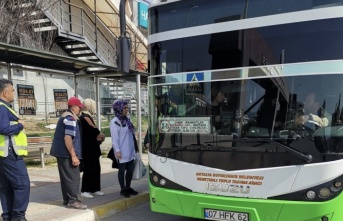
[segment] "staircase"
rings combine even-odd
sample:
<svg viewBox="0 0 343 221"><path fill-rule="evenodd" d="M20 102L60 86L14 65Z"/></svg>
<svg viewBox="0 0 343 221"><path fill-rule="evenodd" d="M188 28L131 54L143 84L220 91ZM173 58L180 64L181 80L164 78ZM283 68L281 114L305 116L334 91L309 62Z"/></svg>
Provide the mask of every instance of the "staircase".
<svg viewBox="0 0 343 221"><path fill-rule="evenodd" d="M39 4L46 17L44 21L49 20L57 30L57 36L54 40L57 45L58 45L70 56L78 59L101 63L109 65L116 66L115 57L116 47L115 49L114 44L116 37L107 30L105 26L98 20L97 28L95 22L95 16L89 9L88 11L82 7L69 3L63 0L58 1L54 0L41 0ZM102 32L107 31L107 34Z"/></svg>
<svg viewBox="0 0 343 221"><path fill-rule="evenodd" d="M119 27L119 12L113 4L107 0L103 0L97 9L97 15L95 17L94 8L91 8L90 1L79 0L77 5L68 2L64 0L37 0L42 12L46 15L42 19L31 22L36 26L35 31L57 31L57 35L54 40L56 44L60 46L69 56L79 59L102 63L108 65L117 66L115 61L116 53L116 40L121 33L118 33ZM135 70L143 64L144 68L147 69L147 43L146 39L128 18L127 23L128 31L131 35L133 46L131 58L131 64L130 69ZM110 11L111 18L115 18L111 21L104 11Z"/></svg>

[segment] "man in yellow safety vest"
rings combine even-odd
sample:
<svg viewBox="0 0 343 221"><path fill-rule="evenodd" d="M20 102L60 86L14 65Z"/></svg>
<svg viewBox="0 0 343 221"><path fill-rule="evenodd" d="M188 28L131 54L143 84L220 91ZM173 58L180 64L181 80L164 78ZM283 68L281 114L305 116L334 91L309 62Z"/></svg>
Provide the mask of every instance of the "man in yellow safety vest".
<svg viewBox="0 0 343 221"><path fill-rule="evenodd" d="M25 122L19 119L19 117L9 104L14 101L14 97L15 93L12 81L5 79L0 79L0 157L0 199L3 213L1 215L4 221L26 221L25 214L29 203L30 187L30 182L26 166L22 156L27 156L27 139L24 132Z"/></svg>

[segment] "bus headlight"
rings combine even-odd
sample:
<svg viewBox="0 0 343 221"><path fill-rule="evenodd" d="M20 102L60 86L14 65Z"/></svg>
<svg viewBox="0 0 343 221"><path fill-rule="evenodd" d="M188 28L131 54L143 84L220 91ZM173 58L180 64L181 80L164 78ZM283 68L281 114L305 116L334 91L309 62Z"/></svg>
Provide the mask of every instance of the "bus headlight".
<svg viewBox="0 0 343 221"><path fill-rule="evenodd" d="M161 179L160 181L160 185L164 186L166 184L166 180L165 179Z"/></svg>
<svg viewBox="0 0 343 221"><path fill-rule="evenodd" d="M310 190L306 192L306 197L309 199L314 199L316 195L316 193L312 190Z"/></svg>
<svg viewBox="0 0 343 221"><path fill-rule="evenodd" d="M336 192L342 189L342 182L340 181L336 181L331 185L330 189L335 192Z"/></svg>
<svg viewBox="0 0 343 221"><path fill-rule="evenodd" d="M154 175L153 177L153 181L156 183L158 183L158 179L159 180L157 175Z"/></svg>
<svg viewBox="0 0 343 221"><path fill-rule="evenodd" d="M308 201L322 202L330 200L335 198L341 194L343 190L343 175L340 175L340 176L321 184L310 187L307 189L305 189L297 191L282 195L270 197L269 199L284 200Z"/></svg>
<svg viewBox="0 0 343 221"><path fill-rule="evenodd" d="M149 168L149 172L150 174L149 179L151 184L156 187L172 189L176 190L192 192L191 190L174 182L163 176L159 174L150 167Z"/></svg>
<svg viewBox="0 0 343 221"><path fill-rule="evenodd" d="M321 188L319 192L319 196L323 198L325 198L329 197L331 192L330 193L330 189L326 188Z"/></svg>

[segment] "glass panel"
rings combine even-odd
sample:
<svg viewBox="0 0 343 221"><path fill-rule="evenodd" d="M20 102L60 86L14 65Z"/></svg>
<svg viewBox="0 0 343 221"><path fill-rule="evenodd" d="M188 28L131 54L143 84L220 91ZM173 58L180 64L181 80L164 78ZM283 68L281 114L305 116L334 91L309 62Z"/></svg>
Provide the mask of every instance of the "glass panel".
<svg viewBox="0 0 343 221"><path fill-rule="evenodd" d="M204 81L208 78L216 79L216 73L201 72L180 75L180 81L174 76L174 84L150 87L154 95L156 115L152 116L150 130L152 143L150 151L156 154L169 157L188 162L225 169L241 169L311 163L341 159L343 151L343 106L341 102L343 75L329 75L297 76L236 80L226 80L215 82ZM238 162L235 164L219 163L215 159L224 155L227 157L227 161ZM242 159L248 160L242 164Z"/></svg>
<svg viewBox="0 0 343 221"><path fill-rule="evenodd" d="M289 63L343 59L343 18L330 19L266 27L237 31L219 33L155 43L151 45L152 55L152 75L203 70L223 69L239 67L267 65L285 63ZM244 41L241 40L244 35ZM244 53L241 52L244 47Z"/></svg>
<svg viewBox="0 0 343 221"><path fill-rule="evenodd" d="M187 0L164 5L157 7L153 7L149 10L150 16L150 30L151 34L183 28L230 21L245 18L250 18L269 15L312 9L337 6L342 5L343 0L304 0L300 1L296 0L287 1L281 0L249 0L245 1L239 0L210 0Z"/></svg>

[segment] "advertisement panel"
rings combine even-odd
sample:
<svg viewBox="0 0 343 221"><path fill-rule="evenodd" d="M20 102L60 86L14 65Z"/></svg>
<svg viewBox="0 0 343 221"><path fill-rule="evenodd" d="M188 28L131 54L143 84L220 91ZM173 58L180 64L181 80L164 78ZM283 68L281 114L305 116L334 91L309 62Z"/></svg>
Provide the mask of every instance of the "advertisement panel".
<svg viewBox="0 0 343 221"><path fill-rule="evenodd" d="M54 97L56 117L58 117L68 109L68 96L67 89L53 89Z"/></svg>
<svg viewBox="0 0 343 221"><path fill-rule="evenodd" d="M30 85L27 85L17 84L17 92L18 98L19 114L22 115L36 115L36 105L34 93L34 86Z"/></svg>
<svg viewBox="0 0 343 221"><path fill-rule="evenodd" d="M139 26L146 28L148 27L148 5L140 2L138 4L138 9L139 13L138 18L138 22Z"/></svg>

